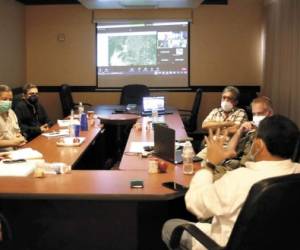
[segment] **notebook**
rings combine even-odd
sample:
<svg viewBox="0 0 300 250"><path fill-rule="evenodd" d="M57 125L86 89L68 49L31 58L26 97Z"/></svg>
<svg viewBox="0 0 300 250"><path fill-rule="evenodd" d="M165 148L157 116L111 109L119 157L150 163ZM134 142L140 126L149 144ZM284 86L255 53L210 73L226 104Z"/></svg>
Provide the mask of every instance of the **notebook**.
<svg viewBox="0 0 300 250"><path fill-rule="evenodd" d="M169 161L173 163L178 164L182 163L182 149L176 149L175 144L175 130L167 127L165 126L158 125L154 127L154 151L155 155L165 160Z"/></svg>
<svg viewBox="0 0 300 250"><path fill-rule="evenodd" d="M150 115L152 114L152 110L157 110L158 112L158 114L168 114L171 112L167 112L165 108L165 97L163 96L158 96L156 97L143 97L142 114L143 115L145 116Z"/></svg>

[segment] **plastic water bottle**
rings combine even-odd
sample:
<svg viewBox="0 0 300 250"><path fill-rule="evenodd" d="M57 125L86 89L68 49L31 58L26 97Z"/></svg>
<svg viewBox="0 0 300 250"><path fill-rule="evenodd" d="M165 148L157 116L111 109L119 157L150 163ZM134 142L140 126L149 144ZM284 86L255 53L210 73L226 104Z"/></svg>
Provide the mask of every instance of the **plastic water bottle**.
<svg viewBox="0 0 300 250"><path fill-rule="evenodd" d="M194 173L194 162L193 164L194 151L192 145L190 141L186 141L183 148L183 152L182 156L183 160L183 173L186 174L190 175Z"/></svg>
<svg viewBox="0 0 300 250"><path fill-rule="evenodd" d="M82 103L83 102L79 102L78 111L80 119L82 114L83 112L84 114L84 107Z"/></svg>
<svg viewBox="0 0 300 250"><path fill-rule="evenodd" d="M152 123L157 123L158 121L158 110L155 108L153 108L152 111Z"/></svg>
<svg viewBox="0 0 300 250"><path fill-rule="evenodd" d="M74 137L74 111L72 108L70 116L69 131L69 135L70 137Z"/></svg>

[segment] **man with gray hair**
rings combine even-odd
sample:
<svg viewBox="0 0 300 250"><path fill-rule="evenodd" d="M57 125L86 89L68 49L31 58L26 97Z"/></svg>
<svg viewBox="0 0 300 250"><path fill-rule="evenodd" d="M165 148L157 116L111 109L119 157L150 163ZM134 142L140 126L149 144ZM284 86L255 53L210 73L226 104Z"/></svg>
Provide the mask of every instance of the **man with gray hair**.
<svg viewBox="0 0 300 250"><path fill-rule="evenodd" d="M25 144L26 142L25 138L21 135L20 130L18 123L17 118L14 112L11 108L12 102L12 91L8 86L4 85L0 85L0 151L7 151L12 150L16 147L19 147Z"/></svg>
<svg viewBox="0 0 300 250"><path fill-rule="evenodd" d="M214 130L220 129L221 131L225 128L230 136L234 134L237 131L241 124L248 120L247 115L244 109L237 108L238 101L240 93L236 87L228 86L223 89L221 100L221 107L213 109L205 119L202 124L202 129L207 130L211 129ZM206 147L200 151L197 156L203 159L206 159Z"/></svg>
<svg viewBox="0 0 300 250"><path fill-rule="evenodd" d="M202 128L206 130L210 129L227 128L229 133L234 134L239 126L244 122L248 120L245 110L236 107L238 103L239 95L240 95L239 91L236 87L228 86L224 88L222 94L221 103L221 107L213 109L205 119L202 124Z"/></svg>

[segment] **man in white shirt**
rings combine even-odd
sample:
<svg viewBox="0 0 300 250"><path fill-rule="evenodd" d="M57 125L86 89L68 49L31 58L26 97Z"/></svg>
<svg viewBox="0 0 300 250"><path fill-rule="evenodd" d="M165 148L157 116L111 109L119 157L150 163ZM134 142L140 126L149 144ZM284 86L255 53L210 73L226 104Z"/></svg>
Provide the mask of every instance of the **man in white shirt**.
<svg viewBox="0 0 300 250"><path fill-rule="evenodd" d="M17 147L23 146L26 142L25 138L21 134L17 118L14 112L11 108L12 102L12 91L8 86L4 85L0 85L0 151L7 151L12 150Z"/></svg>
<svg viewBox="0 0 300 250"><path fill-rule="evenodd" d="M276 115L266 118L261 121L257 131L257 135L252 144L251 153L254 162L247 162L245 168L238 168L227 173L217 181L213 182L213 167L227 158L233 157L236 153L235 149L229 145L227 149L223 148L224 137L218 137L218 130L214 141L212 131L206 141L208 148L206 166L196 173L191 182L189 190L186 194L185 199L187 209L200 219L212 218L212 223L204 223L198 222L196 225L219 244L225 246L228 240L235 222L244 203L249 191L253 184L263 179L300 172L300 164L294 163L290 160L292 156L299 137L299 129L292 121L285 117L280 115ZM194 249L201 250L206 248L186 233L184 233L180 243L182 249ZM163 228L162 237L166 244L169 245L170 235L176 226L186 221L174 219L166 222Z"/></svg>

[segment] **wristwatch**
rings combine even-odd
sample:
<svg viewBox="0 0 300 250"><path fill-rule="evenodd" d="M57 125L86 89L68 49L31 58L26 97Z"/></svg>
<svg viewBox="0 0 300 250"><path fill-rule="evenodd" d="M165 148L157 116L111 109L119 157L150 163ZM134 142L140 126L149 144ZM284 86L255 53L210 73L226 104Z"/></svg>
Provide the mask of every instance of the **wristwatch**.
<svg viewBox="0 0 300 250"><path fill-rule="evenodd" d="M215 169L216 171L216 165L212 163L208 160L206 158L205 162L205 166L210 169L214 171Z"/></svg>

